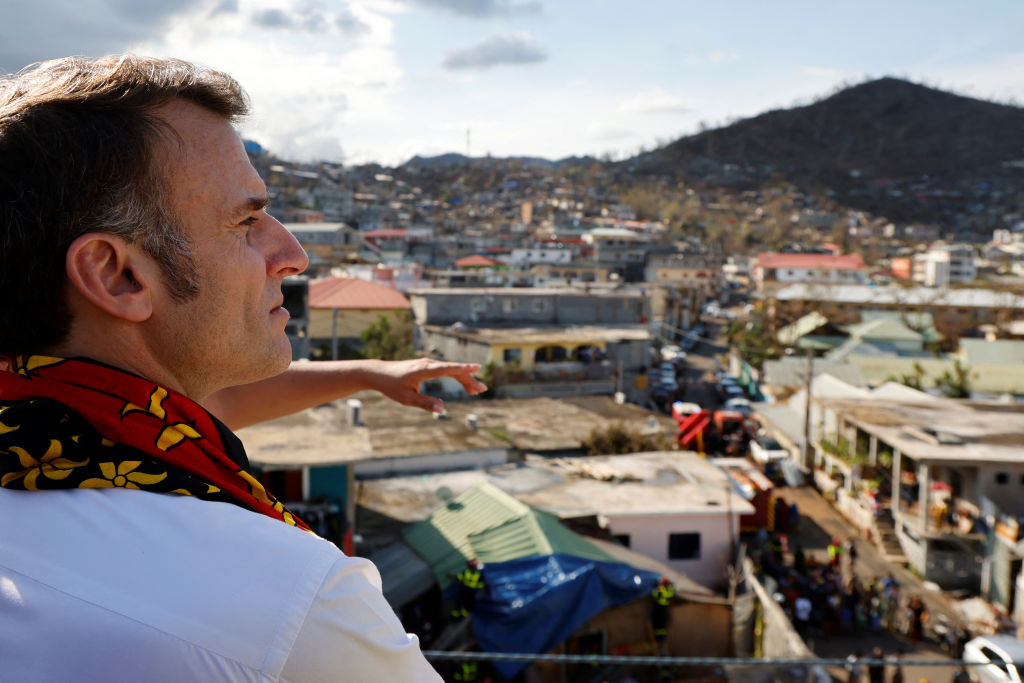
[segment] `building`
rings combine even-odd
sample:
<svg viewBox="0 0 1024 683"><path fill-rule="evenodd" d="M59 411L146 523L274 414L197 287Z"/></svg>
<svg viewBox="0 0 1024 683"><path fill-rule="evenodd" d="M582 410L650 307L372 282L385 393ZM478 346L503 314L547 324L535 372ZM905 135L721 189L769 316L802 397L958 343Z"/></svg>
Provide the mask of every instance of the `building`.
<svg viewBox="0 0 1024 683"><path fill-rule="evenodd" d="M306 222L291 222L283 224L306 251L309 258L308 274L326 273L332 268L355 254L358 250L359 240L352 229L344 223Z"/></svg>
<svg viewBox="0 0 1024 683"><path fill-rule="evenodd" d="M896 286L844 285L827 286L820 284L799 283L786 286L770 295L776 320L788 322L796 320L811 311L817 311L833 323L843 325L859 323L867 311L889 311L899 315L908 314L931 313L935 328L943 337L956 338L984 324L993 324L1002 329L1007 327L1015 320L1024 318L1024 297L1008 292L976 288L940 289L925 287L907 288Z"/></svg>
<svg viewBox="0 0 1024 683"><path fill-rule="evenodd" d="M929 251L913 256L911 278L927 287L947 287L953 283L971 283L977 279L977 256L973 246L966 244L942 245L934 245Z"/></svg>
<svg viewBox="0 0 1024 683"><path fill-rule="evenodd" d="M651 335L647 327L649 302L641 292L624 288L604 290L495 288L435 289L410 292L420 347L435 357L490 365L494 370L493 381L498 396L563 396L623 392L629 400L642 403L647 397L646 377Z"/></svg>
<svg viewBox="0 0 1024 683"><path fill-rule="evenodd" d="M868 269L860 254L839 255L816 253L764 253L759 255L752 274L757 292L771 291L796 283L820 284L829 286L866 284L868 280Z"/></svg>
<svg viewBox="0 0 1024 683"><path fill-rule="evenodd" d="M645 282L671 285L690 290L701 290L705 296L716 296L722 286L723 279L721 259L700 255L690 255L675 254L671 255L653 255L649 258L645 271Z"/></svg>
<svg viewBox="0 0 1024 683"><path fill-rule="evenodd" d="M404 295L398 290L354 277L335 277L313 281L309 286L309 334L313 348L319 350L321 357L339 358L339 345L344 344L351 348L362 348L361 333L383 316L390 321L394 330L409 325L408 316L411 305Z"/></svg>

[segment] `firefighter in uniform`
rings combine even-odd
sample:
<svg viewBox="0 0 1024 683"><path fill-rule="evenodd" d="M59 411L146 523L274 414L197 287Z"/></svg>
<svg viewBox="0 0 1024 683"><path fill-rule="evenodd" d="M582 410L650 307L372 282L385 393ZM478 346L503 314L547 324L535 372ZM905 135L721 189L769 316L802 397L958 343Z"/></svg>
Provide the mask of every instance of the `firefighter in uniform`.
<svg viewBox="0 0 1024 683"><path fill-rule="evenodd" d="M481 570L482 566L474 559L469 559L465 569L456 576L459 585L456 597L456 603L452 613L453 620L458 620L467 617L474 607L477 595L484 587Z"/></svg>
<svg viewBox="0 0 1024 683"><path fill-rule="evenodd" d="M658 585L652 592L654 604L651 614L651 622L656 642L660 649L667 637L667 628L670 608L675 595L674 587L668 578L663 576L660 580Z"/></svg>

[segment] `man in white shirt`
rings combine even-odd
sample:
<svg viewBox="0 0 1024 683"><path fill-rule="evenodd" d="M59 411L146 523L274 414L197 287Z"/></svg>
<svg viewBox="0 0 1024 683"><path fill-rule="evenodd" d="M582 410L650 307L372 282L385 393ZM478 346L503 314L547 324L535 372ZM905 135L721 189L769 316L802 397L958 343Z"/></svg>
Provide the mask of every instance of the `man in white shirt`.
<svg viewBox="0 0 1024 683"><path fill-rule="evenodd" d="M266 213L267 193L230 124L248 111L244 93L231 77L179 61L122 56L93 61L66 58L0 80L0 336L0 520L0 657L4 678L19 681L322 681L439 680L381 595L379 574L369 562L347 556L314 535L250 474L243 448L230 430L373 388L407 405L440 411L437 400L419 394L420 381L453 376L472 394L485 388L470 375L480 366L428 360L291 365L280 282L306 267L306 254L283 226Z"/></svg>

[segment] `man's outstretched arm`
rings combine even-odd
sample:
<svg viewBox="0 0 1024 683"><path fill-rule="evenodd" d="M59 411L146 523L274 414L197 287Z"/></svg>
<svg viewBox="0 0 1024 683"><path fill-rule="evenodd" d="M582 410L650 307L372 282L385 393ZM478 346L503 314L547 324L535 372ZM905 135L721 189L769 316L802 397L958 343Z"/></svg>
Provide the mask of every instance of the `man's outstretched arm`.
<svg viewBox="0 0 1024 683"><path fill-rule="evenodd" d="M203 401L203 406L233 430L293 413L365 390L374 390L401 404L437 412L444 409L439 399L421 394L419 389L422 382L443 377L455 378L471 396L485 391L488 387L471 375L480 369L480 364L450 362L420 358L403 361L359 360L347 361L293 362L283 374L253 383L220 390Z"/></svg>

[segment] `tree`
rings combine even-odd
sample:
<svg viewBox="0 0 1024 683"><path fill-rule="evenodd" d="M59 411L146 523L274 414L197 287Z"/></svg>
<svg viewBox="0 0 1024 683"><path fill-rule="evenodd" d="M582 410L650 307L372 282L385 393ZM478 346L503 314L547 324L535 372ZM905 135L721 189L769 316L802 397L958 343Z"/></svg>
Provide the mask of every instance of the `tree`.
<svg viewBox="0 0 1024 683"><path fill-rule="evenodd" d="M971 394L971 383L972 379L977 377L976 373L972 374L969 367L956 359L952 371L948 369L937 379L935 384L945 396L952 398L970 398Z"/></svg>
<svg viewBox="0 0 1024 683"><path fill-rule="evenodd" d="M378 316L377 321L369 326L360 333L360 337L365 345L363 353L368 358L376 358L384 360L398 360L410 358L414 356L412 340L412 318L410 314L404 313L395 317L396 325L392 328L392 319L382 314Z"/></svg>
<svg viewBox="0 0 1024 683"><path fill-rule="evenodd" d="M896 377L890 377L888 381L894 381L919 391L923 391L923 379L925 372L920 363L915 362L913 365L913 374L904 373Z"/></svg>

